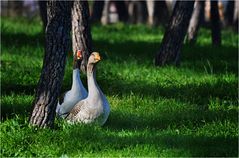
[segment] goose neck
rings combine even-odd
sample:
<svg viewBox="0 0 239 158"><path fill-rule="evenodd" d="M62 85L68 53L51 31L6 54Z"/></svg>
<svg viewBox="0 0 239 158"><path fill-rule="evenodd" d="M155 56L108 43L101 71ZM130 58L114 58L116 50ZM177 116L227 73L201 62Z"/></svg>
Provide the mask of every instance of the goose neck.
<svg viewBox="0 0 239 158"><path fill-rule="evenodd" d="M98 85L96 81L96 71L95 66L91 65L89 67L88 65L87 74L87 79L88 85L89 97L94 96L100 93L100 91Z"/></svg>
<svg viewBox="0 0 239 158"><path fill-rule="evenodd" d="M80 78L80 71L78 68L73 70L72 81L72 90L76 90L80 88L81 84L82 84Z"/></svg>

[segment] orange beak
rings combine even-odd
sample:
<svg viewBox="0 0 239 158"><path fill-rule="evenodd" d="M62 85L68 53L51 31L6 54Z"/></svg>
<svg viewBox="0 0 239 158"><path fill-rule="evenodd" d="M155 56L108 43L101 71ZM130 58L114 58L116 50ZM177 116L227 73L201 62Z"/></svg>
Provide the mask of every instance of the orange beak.
<svg viewBox="0 0 239 158"><path fill-rule="evenodd" d="M81 59L82 58L82 54L81 50L78 50L77 53L77 59Z"/></svg>
<svg viewBox="0 0 239 158"><path fill-rule="evenodd" d="M95 55L95 59L96 61L100 61L101 59L100 55L98 53L96 54Z"/></svg>

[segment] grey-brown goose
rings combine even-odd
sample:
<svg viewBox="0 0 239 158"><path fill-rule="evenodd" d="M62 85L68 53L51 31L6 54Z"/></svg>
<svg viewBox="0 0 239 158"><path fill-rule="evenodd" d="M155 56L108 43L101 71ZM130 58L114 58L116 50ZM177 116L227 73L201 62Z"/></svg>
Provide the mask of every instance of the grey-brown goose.
<svg viewBox="0 0 239 158"><path fill-rule="evenodd" d="M87 77L88 89L89 93L87 98L78 102L70 112L66 119L74 123L79 122L88 124L89 123L97 124L99 125L103 125L106 121L109 115L110 111L110 106L105 96L99 87L96 81L96 65L101 59L101 58L98 52L93 52L90 56L88 61L87 68Z"/></svg>
<svg viewBox="0 0 239 158"><path fill-rule="evenodd" d="M72 109L78 101L79 101L87 97L87 95L88 95L86 90L84 87L80 78L80 67L82 59L81 51L76 51L78 52L74 54L73 65L72 85L71 90L70 90L66 92L61 96L60 95L58 103L57 105L56 112L58 115L59 116L64 118Z"/></svg>

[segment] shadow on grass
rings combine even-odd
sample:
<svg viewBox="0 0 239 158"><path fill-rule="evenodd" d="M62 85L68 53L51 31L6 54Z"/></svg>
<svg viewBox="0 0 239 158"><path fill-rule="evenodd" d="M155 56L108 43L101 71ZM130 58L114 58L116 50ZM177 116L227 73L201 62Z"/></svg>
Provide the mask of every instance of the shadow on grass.
<svg viewBox="0 0 239 158"><path fill-rule="evenodd" d="M237 81L229 83L223 80L219 80L214 84L208 83L206 82L199 85L198 83L193 84L189 84L178 87L172 84L167 87L163 87L159 85L147 84L140 81L134 82L127 82L119 79L121 77L115 77L119 80L108 80L104 78L99 78L98 81L102 88L105 93L109 95L115 95L120 96L133 94L144 97L149 97L153 99L156 99L160 97L170 98L174 98L183 101L188 102L202 106L208 103L210 97L217 97L221 99L235 99L236 101L237 95ZM110 82L110 87L109 85Z"/></svg>
<svg viewBox="0 0 239 158"><path fill-rule="evenodd" d="M94 153L101 153L107 149L112 149L118 152L123 151L127 148L132 150L134 147L145 146L150 146L151 148L155 148L158 155L162 154L164 150L169 150L169 155L178 156L185 154L188 156L237 156L237 148L238 144L237 137L228 137L212 136L214 137L204 136L185 135L177 134L167 134L162 131L148 131L151 133L143 133L128 135L121 135L116 133L108 134L101 130L89 128L80 129L72 128L69 133L68 133L61 139L64 140L64 146L58 146L59 156L64 154L69 155L73 153L78 154L85 152L90 151ZM137 155L137 153L127 153L130 155ZM84 151L80 151L84 146ZM181 152L177 153L178 149ZM147 149L150 150L150 148Z"/></svg>
<svg viewBox="0 0 239 158"><path fill-rule="evenodd" d="M207 110L188 110L180 111L182 110L166 111L161 111L163 112L158 111L152 114L152 112L149 116L147 113L138 115L135 113L127 113L127 114L120 112L112 111L110 114L109 118L104 126L112 130L137 130L141 129L141 130L149 128L152 129L166 129L169 127L175 127L179 128L183 126L191 128L195 127L199 127L205 125L205 122L208 123L215 121L222 121L227 120L236 123L238 112L234 109L229 111L219 110L215 111Z"/></svg>
<svg viewBox="0 0 239 158"><path fill-rule="evenodd" d="M40 47L38 46L44 47L44 34L42 33L40 33L32 35L27 34L23 33L14 33L8 34L10 33L1 32L1 39L2 37L1 44L5 47L12 48L13 46L18 47L26 46L26 45L34 47ZM14 52L18 53L20 52L16 51Z"/></svg>
<svg viewBox="0 0 239 158"><path fill-rule="evenodd" d="M237 107L237 92L236 87L237 83L229 83L223 80L219 80L215 84L205 83L199 85L195 84L191 84L178 87L172 84L171 86L166 87L162 87L158 85L148 85L144 83L140 82L128 82L120 80L120 76L118 80L107 80L104 78L99 78L98 81L106 95L111 96L117 96L120 100L125 98L122 96L127 96L134 95L142 98L146 97L146 99L150 98L152 100L158 100L159 97L170 99L174 99L183 103L191 104L196 105L199 110L207 110L210 98L218 98L228 100L236 100L232 103ZM1 86L2 95L9 95L13 93L16 94L21 94L34 95L35 85L5 84ZM2 117L4 118L14 113L18 114L25 113L25 110L29 108L21 104L15 103L10 104L6 105L2 102ZM157 124L161 124L167 120L165 120L160 118L158 119L156 115ZM62 91L68 90L70 86L64 86ZM183 114L175 114L166 117L172 118L172 116L179 115L185 115ZM130 118L134 119L133 115L130 115L126 120L130 119ZM140 124L141 119L137 118L135 120L140 119L136 124ZM222 118L228 116L223 114ZM144 123L147 124L153 124L155 123ZM118 121L119 125L121 123ZM120 117L120 115L117 116Z"/></svg>
<svg viewBox="0 0 239 158"><path fill-rule="evenodd" d="M209 61L214 70L214 73L218 73L225 72L225 68L226 69L235 73L236 75L238 69L237 65L237 61L238 55L236 47L228 46L215 47L211 45L206 45L202 46L200 45L196 45L192 46L188 44L185 44L182 52L182 62L187 62L189 68L193 66L194 70L201 71L204 65L207 65ZM102 54L105 54L106 58L110 56L110 60L121 62L130 60L129 56L134 58L138 64L143 64L147 61L153 64L154 57L160 46L160 41L151 42L137 41L137 42L129 40L122 41L118 41L110 42L110 40L94 40L94 46L93 50L96 50L102 52ZM2 46L12 48L14 42L14 46L19 47L26 45L34 47L44 46L44 35L41 33L34 35L29 35L21 33L17 33L7 34L3 31L1 35L2 39ZM17 51L11 53L19 53L18 51Z"/></svg>

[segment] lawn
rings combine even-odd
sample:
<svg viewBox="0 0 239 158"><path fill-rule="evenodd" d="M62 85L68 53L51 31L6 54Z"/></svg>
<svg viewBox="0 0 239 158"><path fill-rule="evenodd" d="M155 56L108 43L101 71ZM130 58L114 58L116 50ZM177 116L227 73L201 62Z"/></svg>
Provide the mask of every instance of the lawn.
<svg viewBox="0 0 239 158"><path fill-rule="evenodd" d="M151 28L143 25L133 25L117 24L108 26L92 25L93 50L101 53L103 57L97 68L97 80L102 90L106 95L111 106L111 112L108 120L103 127L97 127L85 125L68 125L64 120L56 119L54 129L37 129L28 125L28 117L30 112L35 90L41 71L44 48L44 37L42 33L40 20L29 21L22 19L11 19L1 18L1 121L0 125L1 151L1 157L46 157L101 156L158 156L162 157L223 156L238 157L238 34L228 30L222 31L222 47L211 47L210 30L201 28L197 44L193 46L185 44L182 50L180 67L168 66L159 69L154 66L154 57L163 37L164 29L160 27ZM72 64L72 56L68 55L62 91L68 90L71 86ZM86 86L86 76L82 75L82 80Z"/></svg>

